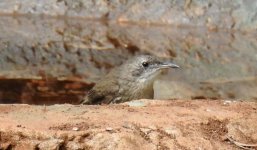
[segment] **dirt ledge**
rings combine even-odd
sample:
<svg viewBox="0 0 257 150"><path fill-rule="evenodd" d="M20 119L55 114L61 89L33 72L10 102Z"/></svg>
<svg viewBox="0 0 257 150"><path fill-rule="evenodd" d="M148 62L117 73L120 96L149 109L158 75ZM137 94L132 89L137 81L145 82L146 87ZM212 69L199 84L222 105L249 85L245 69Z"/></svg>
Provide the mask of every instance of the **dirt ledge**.
<svg viewBox="0 0 257 150"><path fill-rule="evenodd" d="M59 149L136 149L235 149L240 148L227 139L230 138L238 142L249 144L257 144L257 102L235 102L219 100L215 101L205 100L190 101L186 100L162 101L141 100L119 105L95 106L57 105L47 106L19 105L0 105L0 149ZM257 148L253 146L252 149Z"/></svg>

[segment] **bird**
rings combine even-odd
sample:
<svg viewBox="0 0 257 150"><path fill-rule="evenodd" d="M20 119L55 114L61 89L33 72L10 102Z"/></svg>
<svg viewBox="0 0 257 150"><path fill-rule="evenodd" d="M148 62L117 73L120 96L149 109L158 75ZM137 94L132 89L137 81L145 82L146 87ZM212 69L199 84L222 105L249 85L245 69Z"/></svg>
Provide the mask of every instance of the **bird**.
<svg viewBox="0 0 257 150"><path fill-rule="evenodd" d="M160 75L162 70L168 68L179 68L179 66L175 64L170 61L164 61L159 57L154 56L150 55L137 55L128 60L121 65L113 69L107 74L100 79L95 85L87 94L80 104L88 105L101 104L110 104L121 103L133 100L140 99L153 99L154 93L153 88L153 84L156 78Z"/></svg>

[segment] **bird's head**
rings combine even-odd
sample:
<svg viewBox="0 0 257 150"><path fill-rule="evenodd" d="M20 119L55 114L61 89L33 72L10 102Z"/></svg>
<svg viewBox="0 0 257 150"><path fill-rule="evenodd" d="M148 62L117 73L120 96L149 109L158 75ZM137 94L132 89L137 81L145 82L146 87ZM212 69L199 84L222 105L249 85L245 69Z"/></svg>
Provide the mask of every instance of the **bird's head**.
<svg viewBox="0 0 257 150"><path fill-rule="evenodd" d="M157 57L148 55L139 55L141 56L136 56L123 64L124 67L122 67L127 69L123 71L128 74L129 74L138 81L148 81L152 80L157 76L160 74L161 70L168 68L179 68L179 66L169 61L164 61L161 59Z"/></svg>

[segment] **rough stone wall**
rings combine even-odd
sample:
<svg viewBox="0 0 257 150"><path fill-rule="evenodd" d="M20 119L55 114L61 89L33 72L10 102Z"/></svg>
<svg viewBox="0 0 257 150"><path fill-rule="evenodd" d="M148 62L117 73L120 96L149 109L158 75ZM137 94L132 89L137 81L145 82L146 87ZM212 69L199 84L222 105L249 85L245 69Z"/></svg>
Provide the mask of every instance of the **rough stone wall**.
<svg viewBox="0 0 257 150"><path fill-rule="evenodd" d="M211 29L219 28L223 28L247 30L253 30L257 29L257 1L253 0L204 0L164 0L160 1L152 0L110 0L52 0L45 1L28 0L9 0L0 2L0 13L9 14L39 14L55 16L62 16L79 17L95 19L106 19L114 21L123 22L149 23L158 24L168 24L182 26L186 25L193 26L206 26Z"/></svg>
<svg viewBox="0 0 257 150"><path fill-rule="evenodd" d="M56 1L10 0L8 1L0 1L0 54L0 83L0 96L1 102L13 102L13 99L18 99L25 103L34 103L41 104L41 102L32 102L33 99L48 101L53 103L60 102L77 102L93 85L101 76L133 55L146 53L172 59L183 68L179 71L168 71L168 77L155 83L155 97L160 99L183 98L210 98L214 99L221 98L244 99L257 100L256 77L257 73L256 58L257 47L256 34L256 1L243 0L203 1L192 0L182 1L116 1L90 1L86 0L68 1ZM228 29L239 29L250 32L241 32ZM48 16L69 16L59 18ZM169 26L167 25L177 25L182 27ZM95 21L86 18L99 19ZM23 16L19 14L32 14Z"/></svg>
<svg viewBox="0 0 257 150"><path fill-rule="evenodd" d="M174 28L159 26L133 25L124 25L72 19L58 19L31 17L1 17L0 22L0 50L1 70L0 74L3 79L7 79L23 80L18 82L20 87L1 98L11 97L15 96L25 100L29 97L40 99L48 96L63 98L72 98L84 95L86 90L91 88L93 83L112 68L120 64L125 60L135 54L146 53L172 59L183 68L179 71L174 71L168 72L169 76L162 81L156 82L155 87L155 94L156 98L166 99L175 98L210 98L257 99L256 81L257 67L254 62L256 62L256 42L255 34L244 34L240 32L234 32L221 30L217 31L210 31L200 28ZM10 82L1 81L0 89L4 92L14 88L14 84ZM38 82L28 83L25 79L34 80L43 79L45 83ZM22 93L29 93L24 96ZM69 93L67 97L67 88ZM37 92L42 93L38 95Z"/></svg>

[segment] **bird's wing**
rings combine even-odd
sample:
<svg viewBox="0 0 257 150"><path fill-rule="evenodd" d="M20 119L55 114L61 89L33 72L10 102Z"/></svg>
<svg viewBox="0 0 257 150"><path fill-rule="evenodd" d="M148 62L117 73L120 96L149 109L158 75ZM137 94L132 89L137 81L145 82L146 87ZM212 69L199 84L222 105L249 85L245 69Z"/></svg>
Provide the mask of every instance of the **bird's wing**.
<svg viewBox="0 0 257 150"><path fill-rule="evenodd" d="M93 89L91 90L87 93L87 96L85 96L81 104L87 105L94 104L103 100L101 99L104 99L104 95L102 95L98 92Z"/></svg>
<svg viewBox="0 0 257 150"><path fill-rule="evenodd" d="M87 95L81 104L107 104L111 103L116 96L116 95L119 90L119 86L116 80L111 80L105 79L107 80L104 80L95 85L95 87L89 91Z"/></svg>

